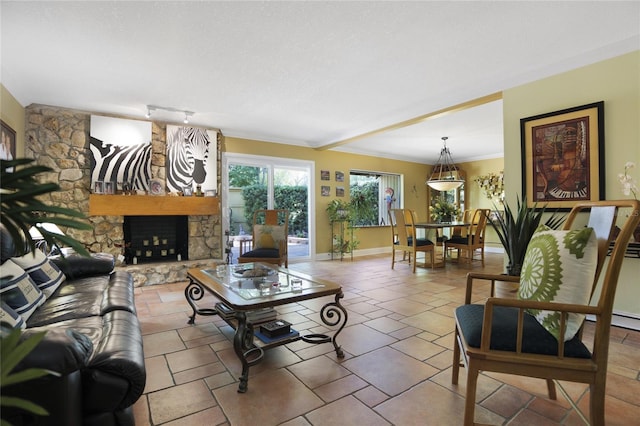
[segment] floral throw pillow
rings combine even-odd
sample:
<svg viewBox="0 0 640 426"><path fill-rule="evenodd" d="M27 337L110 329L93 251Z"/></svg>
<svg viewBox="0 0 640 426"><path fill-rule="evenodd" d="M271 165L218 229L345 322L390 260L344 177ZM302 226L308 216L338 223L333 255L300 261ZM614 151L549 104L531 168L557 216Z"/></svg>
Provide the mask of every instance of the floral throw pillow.
<svg viewBox="0 0 640 426"><path fill-rule="evenodd" d="M255 239L254 244L254 249L267 248L280 248L280 242L285 239L284 230L284 226L278 225L254 225L254 232Z"/></svg>
<svg viewBox="0 0 640 426"><path fill-rule="evenodd" d="M542 224L534 234L527 248L521 274L518 298L530 300L586 305L589 301L597 263L597 240L592 228L584 228L576 230L553 230ZM555 311L528 310L551 334L560 340L560 313ZM564 341L572 340L584 320L584 315L570 313L566 322L566 329L563 337Z"/></svg>

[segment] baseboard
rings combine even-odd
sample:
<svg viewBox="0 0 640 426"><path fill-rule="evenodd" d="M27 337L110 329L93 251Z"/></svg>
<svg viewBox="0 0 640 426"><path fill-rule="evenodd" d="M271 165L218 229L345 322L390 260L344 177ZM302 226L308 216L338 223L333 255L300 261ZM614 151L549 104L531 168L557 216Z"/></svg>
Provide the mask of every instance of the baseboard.
<svg viewBox="0 0 640 426"><path fill-rule="evenodd" d="M614 312L612 316L612 325L633 330L640 331L640 315L631 313L621 312ZM587 315L586 319L593 322L595 321L595 317L591 315Z"/></svg>

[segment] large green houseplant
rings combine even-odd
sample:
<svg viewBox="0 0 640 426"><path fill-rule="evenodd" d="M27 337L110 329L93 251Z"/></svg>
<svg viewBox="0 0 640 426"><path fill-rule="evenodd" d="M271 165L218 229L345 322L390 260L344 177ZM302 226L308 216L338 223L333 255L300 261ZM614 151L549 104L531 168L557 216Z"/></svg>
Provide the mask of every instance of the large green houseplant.
<svg viewBox="0 0 640 426"><path fill-rule="evenodd" d="M521 201L518 197L515 211L505 201L503 214L497 215L494 219L490 221L496 232L505 250L508 260L506 271L507 275L516 276L520 275L527 247L535 231L541 223L553 229L557 229L564 221L564 217L558 215L556 211L542 223L543 216L547 210L546 205L538 207L537 203L530 207L527 206L526 196Z"/></svg>
<svg viewBox="0 0 640 426"><path fill-rule="evenodd" d="M60 190L56 183L42 183L38 181L37 175L51 171L48 167L30 164L34 161L26 158L15 160L0 160L0 220L16 244L16 251L20 254L35 250L36 244L29 231L31 227L37 228L49 246L64 245L73 247L75 251L83 255L88 255L88 252L82 243L68 236L52 233L42 227L42 221L69 228L85 230L91 229L90 224L80 221L85 216L74 210L45 204L37 197ZM38 344L44 338L45 332L35 333L26 339L22 338L20 329L12 329L3 323L0 326L0 389L0 404L3 413L6 408L17 408L39 415L48 415L47 410L25 399L8 396L4 388L43 376L58 373L38 368L30 368L17 372L12 371ZM8 421L0 419L1 426L9 425ZM0 281L8 278L0 276Z"/></svg>

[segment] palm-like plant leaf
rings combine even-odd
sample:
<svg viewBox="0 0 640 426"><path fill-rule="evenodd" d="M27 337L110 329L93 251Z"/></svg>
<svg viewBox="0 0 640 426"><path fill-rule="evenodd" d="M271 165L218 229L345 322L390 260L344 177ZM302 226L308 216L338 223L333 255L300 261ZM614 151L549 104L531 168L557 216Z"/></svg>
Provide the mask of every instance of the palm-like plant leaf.
<svg viewBox="0 0 640 426"><path fill-rule="evenodd" d="M34 160L26 159L7 160L0 160L1 208L1 222L16 242L24 242L15 248L21 253L34 250L36 244L29 232L30 227L36 227L50 246L63 245L72 247L75 251L84 255L89 255L82 243L70 237L49 232L42 227L41 223L46 222L69 228L84 230L91 230L90 224L78 220L84 218L83 214L75 210L46 204L36 197L59 190L59 186L55 183L41 183L36 180L36 175L51 171L48 167L37 165L30 165Z"/></svg>
<svg viewBox="0 0 640 426"><path fill-rule="evenodd" d="M546 205L539 208L536 202L531 208L527 207L526 197L523 197L522 202L518 197L517 202L517 207L515 211L510 208L508 204L504 203L504 214L496 217L495 221L491 222L504 248L508 258L507 275L520 275L521 268L523 263L528 244L535 231L542 222L543 216L547 210ZM555 212L543 223L553 229L557 229L563 223L565 218Z"/></svg>

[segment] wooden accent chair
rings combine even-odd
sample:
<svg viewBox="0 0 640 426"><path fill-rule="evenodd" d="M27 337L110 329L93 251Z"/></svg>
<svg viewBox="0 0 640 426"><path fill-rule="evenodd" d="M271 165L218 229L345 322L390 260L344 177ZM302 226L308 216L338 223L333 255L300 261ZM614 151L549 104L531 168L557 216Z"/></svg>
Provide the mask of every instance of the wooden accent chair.
<svg viewBox="0 0 640 426"><path fill-rule="evenodd" d="M416 216L415 211L407 209L391 209L389 212L389 222L391 226L393 238L392 249L392 270L396 262L396 251L403 251L403 261L408 252L410 264L413 255L413 265L412 270L415 274L417 261L417 253L421 252L425 253L425 267L426 265L426 254L430 253L431 267L435 267L435 255L433 242L424 238L416 238L416 227L415 229Z"/></svg>
<svg viewBox="0 0 640 426"><path fill-rule="evenodd" d="M626 248L634 230L640 220L640 202L636 200L581 202L570 211L563 229L584 229L573 223L581 211L590 209L588 226L594 229L597 241L597 252L589 265L595 270L593 282L584 289L587 299L591 293L591 303L576 304L500 298L494 297L496 281L508 281L518 282L532 276L523 270L521 277L471 272L467 274L465 305L456 308L454 316L456 320L452 378L453 385L458 383L461 356L467 371L466 397L464 417L464 425L474 425L474 416L476 389L479 371L490 371L546 379L549 397L556 400L556 384L578 414L586 420L558 382L562 380L590 384L590 425L604 425L605 391L610 333L613 305L618 278ZM582 340L582 328L581 324L573 338L564 335L570 320L569 313L586 314L595 320L595 333L591 344ZM543 310L559 312L558 329L559 340L544 327L526 309ZM626 215L624 223L608 260L600 292L595 291L606 258L613 227L617 217L621 220ZM491 281L490 296L484 304L471 304L473 283L477 280ZM564 275L561 280L561 285L570 280ZM617 210L624 207L624 212L619 217ZM597 266L593 267L597 255Z"/></svg>
<svg viewBox="0 0 640 426"><path fill-rule="evenodd" d="M273 210L258 210L254 212L252 231L253 238L250 240L241 241L238 263L261 262L270 263L288 267L288 231L289 211L282 209L275 209Z"/></svg>
<svg viewBox="0 0 640 426"><path fill-rule="evenodd" d="M485 238L484 238L488 217L490 213L490 209L476 209L470 212L465 211L464 221L471 224L465 234L464 230L458 235L454 233L451 238L444 241L444 251L448 254L450 250L457 250L457 256L458 262L462 262L463 260L467 263L471 264L474 259L475 253L479 250L481 263L484 267L484 246Z"/></svg>

